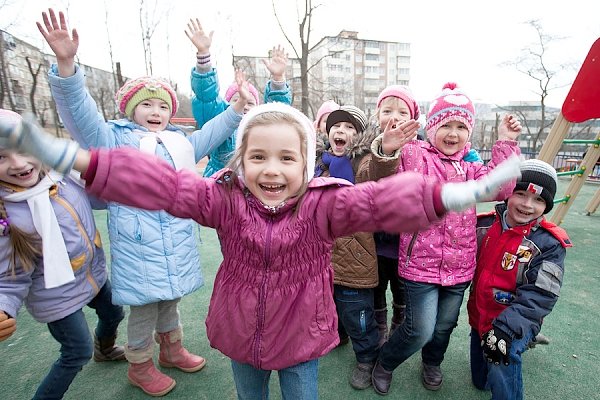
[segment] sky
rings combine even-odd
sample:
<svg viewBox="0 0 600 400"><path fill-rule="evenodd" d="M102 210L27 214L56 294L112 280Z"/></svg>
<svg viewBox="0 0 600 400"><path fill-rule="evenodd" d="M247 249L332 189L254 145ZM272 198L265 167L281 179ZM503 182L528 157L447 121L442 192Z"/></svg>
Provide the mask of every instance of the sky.
<svg viewBox="0 0 600 400"><path fill-rule="evenodd" d="M545 34L553 38L545 58L550 68L558 72L554 80L556 88L551 90L546 104L557 107L561 106L576 75L591 46L600 36L600 0L505 0L496 2L477 0L439 0L417 1L379 0L313 0L313 5L319 4L312 21L311 46L324 36L335 36L342 30L357 31L359 39L407 42L411 44L411 73L410 86L417 100L427 101L437 96L445 82L457 82L474 101L500 104L510 101L539 100L535 81L507 64L517 58L538 40L537 33L527 22L537 19ZM195 49L183 31L190 18L199 18L206 32L214 30L211 52L224 90L234 77L230 54L264 57L273 46L280 44L294 57L293 49L283 36L274 16L271 0L203 0L191 2L187 0L145 0L151 9L156 3L155 21L160 17L160 22L152 38L153 74L166 77L177 83L180 91L189 92L190 71L195 62ZM139 16L140 0L90 0L86 1L48 0L0 0L0 28L19 38L50 52L35 24L49 7L65 11L70 28L76 28L80 37L79 62L110 71L109 38L115 61L120 61L125 76L134 77L146 74L144 63ZM275 0L277 10L287 33L297 47L298 14L293 0Z"/></svg>

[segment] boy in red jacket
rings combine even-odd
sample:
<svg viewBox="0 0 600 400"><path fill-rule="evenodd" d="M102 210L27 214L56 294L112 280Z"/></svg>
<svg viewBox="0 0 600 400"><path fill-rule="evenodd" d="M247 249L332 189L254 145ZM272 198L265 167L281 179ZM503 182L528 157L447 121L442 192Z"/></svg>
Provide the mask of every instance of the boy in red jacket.
<svg viewBox="0 0 600 400"><path fill-rule="evenodd" d="M498 204L493 212L478 216L477 229L478 249L476 270L468 302L469 322L472 328L470 352L472 381L479 390L491 389L493 399L523 399L522 364L521 354L528 349L528 344L540 331L543 318L551 312L558 298L563 279L566 248L573 246L563 229L548 221L544 217L552 208L557 185L557 175L553 167L541 160L528 160L521 164L522 177L518 180L512 195L503 203Z"/></svg>

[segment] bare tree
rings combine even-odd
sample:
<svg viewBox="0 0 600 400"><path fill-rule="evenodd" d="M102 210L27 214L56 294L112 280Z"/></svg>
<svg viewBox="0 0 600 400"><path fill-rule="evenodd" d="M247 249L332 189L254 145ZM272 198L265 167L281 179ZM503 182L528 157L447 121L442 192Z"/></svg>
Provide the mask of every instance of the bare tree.
<svg viewBox="0 0 600 400"><path fill-rule="evenodd" d="M522 49L522 54L515 59L504 63L504 65L513 66L518 71L524 74L536 82L536 88L534 92L539 96L540 102L540 110L539 115L536 119L533 125L530 116L520 111L510 110L517 114L520 118L531 142L531 148L535 151L537 147L537 143L543 138L542 135L554 122L555 116L548 114L548 110L546 104L546 100L550 92L554 89L564 86L556 84L556 74L567 67L569 65L551 66L548 60L548 51L553 43L563 39L558 37L547 35L542 26L538 20L531 20L527 22L536 32L537 36L537 41Z"/></svg>
<svg viewBox="0 0 600 400"><path fill-rule="evenodd" d="M152 63L152 54L151 39L160 23L162 18L162 13L157 12L157 0L155 0L152 10L149 10L146 4L146 0L140 0L139 17L144 55L146 74L151 75L153 74Z"/></svg>

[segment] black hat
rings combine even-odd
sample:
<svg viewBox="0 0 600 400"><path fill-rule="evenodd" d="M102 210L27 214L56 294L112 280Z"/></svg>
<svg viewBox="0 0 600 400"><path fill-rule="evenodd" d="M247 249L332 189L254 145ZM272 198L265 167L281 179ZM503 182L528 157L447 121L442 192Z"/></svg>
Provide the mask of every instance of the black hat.
<svg viewBox="0 0 600 400"><path fill-rule="evenodd" d="M546 206L544 213L545 215L553 209L553 202L557 187L557 177L556 170L549 164L543 161L535 159L531 159L522 162L520 167L521 173L521 177L517 182L514 190L525 190L530 191L539 195L544 199Z"/></svg>
<svg viewBox="0 0 600 400"><path fill-rule="evenodd" d="M354 106L342 106L337 110L335 110L330 113L326 121L326 130L328 134L330 130L336 123L343 122L350 122L355 128L358 133L364 132L366 128L367 120L366 116L363 111L358 108Z"/></svg>

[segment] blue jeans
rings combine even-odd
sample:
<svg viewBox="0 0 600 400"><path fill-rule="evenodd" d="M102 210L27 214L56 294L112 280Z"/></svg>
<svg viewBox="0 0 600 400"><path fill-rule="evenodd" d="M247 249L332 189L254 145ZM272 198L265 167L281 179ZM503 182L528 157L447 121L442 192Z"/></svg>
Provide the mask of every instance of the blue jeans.
<svg viewBox="0 0 600 400"><path fill-rule="evenodd" d="M426 365L439 366L443 360L447 349L452 331L456 327L465 290L469 286L470 281L452 286L446 286L403 280L406 294L406 318L404 323L395 330L393 334L380 350L379 360L382 367L388 371L392 371L399 365L420 349L422 349L422 360Z"/></svg>
<svg viewBox="0 0 600 400"><path fill-rule="evenodd" d="M481 390L486 390L491 389L493 400L523 400L522 363L522 353L528 349L528 344L534 336L532 331L522 338L513 340L511 344L510 353L510 364L506 366L502 364L498 365L488 362L485 357L481 345L481 339L477 331L472 328L471 332L470 361L472 381L475 387Z"/></svg>
<svg viewBox="0 0 600 400"><path fill-rule="evenodd" d="M352 288L340 285L334 285L334 297L340 326L342 326L352 341L352 345L356 356L357 361L362 363L373 362L377 359L378 353L378 349L379 333L377 323L374 316L374 289L366 289Z"/></svg>
<svg viewBox="0 0 600 400"><path fill-rule="evenodd" d="M283 400L316 400L318 397L318 358L286 368L278 371L280 386ZM235 361L231 360L234 379L239 400L254 400L258 399L269 400L269 382L271 371L257 369L248 364L239 363Z"/></svg>
<svg viewBox="0 0 600 400"><path fill-rule="evenodd" d="M93 342L83 310L80 309L70 315L60 320L54 321L47 324L49 330L54 339L61 344L60 355L38 388L33 398L34 400L43 399L61 399L75 377L86 363L91 359L93 352ZM108 280L88 306L96 310L99 320L95 331L97 338L115 337L119 322L125 317L122 307L113 305L111 299L111 286Z"/></svg>

